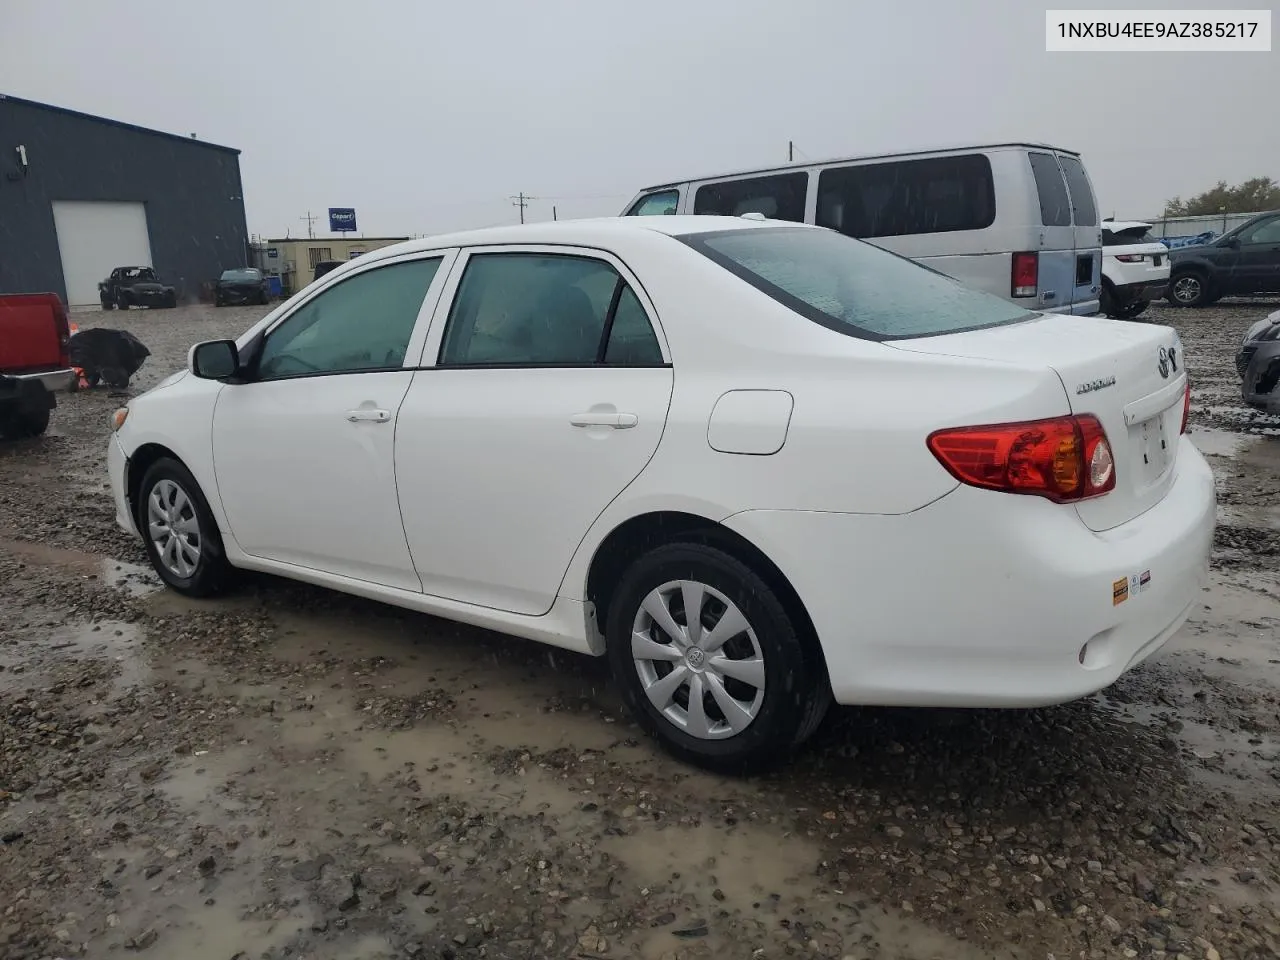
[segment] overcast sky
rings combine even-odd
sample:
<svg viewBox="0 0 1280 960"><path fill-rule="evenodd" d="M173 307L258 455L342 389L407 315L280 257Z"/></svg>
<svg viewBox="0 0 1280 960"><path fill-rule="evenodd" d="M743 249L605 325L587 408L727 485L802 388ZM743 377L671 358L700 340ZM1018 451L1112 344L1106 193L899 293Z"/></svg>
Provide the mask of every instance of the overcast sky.
<svg viewBox="0 0 1280 960"><path fill-rule="evenodd" d="M221 0L193 3L165 0L0 0L0 91L240 148L250 231L273 236L306 234L305 213L353 205L366 236L419 234L516 221L510 195L531 194L528 217L613 215L642 187L657 181L784 162L789 139L800 157L821 158L938 145L1030 138L1083 151L1105 216L1153 216L1171 195L1196 193L1218 181L1280 175L1280 53L1046 54L1044 8L1072 6L1013 0L367 0ZM1226 9L1266 3L1130 3L1124 7Z"/></svg>

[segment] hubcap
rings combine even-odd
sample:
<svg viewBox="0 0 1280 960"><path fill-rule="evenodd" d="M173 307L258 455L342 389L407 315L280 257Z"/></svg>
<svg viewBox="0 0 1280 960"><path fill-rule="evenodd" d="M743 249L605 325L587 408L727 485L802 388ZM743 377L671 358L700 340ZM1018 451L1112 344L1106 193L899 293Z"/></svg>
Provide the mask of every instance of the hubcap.
<svg viewBox="0 0 1280 960"><path fill-rule="evenodd" d="M169 572L185 580L192 576L199 562L202 545L199 524L193 504L183 489L173 480L162 479L153 486L147 502L148 535L161 562Z"/></svg>
<svg viewBox="0 0 1280 960"><path fill-rule="evenodd" d="M655 708L677 728L699 739L725 739L743 732L757 716L764 699L765 673L762 650L753 629L737 606L713 587L694 581L671 581L653 589L644 599L633 621L632 644L633 660L644 691Z"/></svg>
<svg viewBox="0 0 1280 960"><path fill-rule="evenodd" d="M1199 296L1201 288L1200 281L1196 278L1191 276L1187 276L1179 279L1174 286L1174 292L1175 298L1182 302L1190 302L1195 300Z"/></svg>

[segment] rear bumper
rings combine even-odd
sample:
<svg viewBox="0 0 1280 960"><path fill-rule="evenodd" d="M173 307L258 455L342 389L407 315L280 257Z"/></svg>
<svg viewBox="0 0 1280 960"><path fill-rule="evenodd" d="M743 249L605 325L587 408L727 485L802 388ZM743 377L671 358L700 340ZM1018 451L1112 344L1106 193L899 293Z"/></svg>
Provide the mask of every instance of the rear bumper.
<svg viewBox="0 0 1280 960"><path fill-rule="evenodd" d="M69 368L21 374L9 374L7 377L20 383L38 383L50 392L69 390L75 379L74 371Z"/></svg>
<svg viewBox="0 0 1280 960"><path fill-rule="evenodd" d="M727 519L724 524L754 542L779 566L799 594L817 630L837 702L848 704L974 707L1029 707L1070 701L1100 691L1157 650L1177 631L1197 602L1207 576L1215 519L1215 495L1211 468L1185 437L1180 439L1176 479L1164 499L1141 516L1102 534L1086 529L1071 506L962 486L925 508L898 517L792 511L748 511Z"/></svg>
<svg viewBox="0 0 1280 960"><path fill-rule="evenodd" d="M1160 280L1148 280L1113 286L1114 296L1119 305L1126 305L1138 303L1149 303L1164 297L1168 288L1168 279L1166 274L1165 278Z"/></svg>
<svg viewBox="0 0 1280 960"><path fill-rule="evenodd" d="M75 380L75 372L68 368L19 374L0 374L0 402L15 402L26 407L46 405L51 409L57 406L56 393L70 389Z"/></svg>

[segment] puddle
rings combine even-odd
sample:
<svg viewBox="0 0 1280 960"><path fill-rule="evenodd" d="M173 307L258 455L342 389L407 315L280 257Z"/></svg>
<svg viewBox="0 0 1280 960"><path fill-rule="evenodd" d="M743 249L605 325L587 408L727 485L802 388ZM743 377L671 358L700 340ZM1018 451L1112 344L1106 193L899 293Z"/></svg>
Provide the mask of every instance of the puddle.
<svg viewBox="0 0 1280 960"><path fill-rule="evenodd" d="M133 624L107 620L92 623L72 624L55 628L37 646L38 653L33 658L31 649L0 648L0 663L7 668L20 663L26 667L22 673L12 673L8 668L0 674L0 690L21 689L32 686L35 677L47 670L60 659L85 660L107 660L117 666L110 697L118 697L147 682L151 676L151 668L142 654L142 630Z"/></svg>
<svg viewBox="0 0 1280 960"><path fill-rule="evenodd" d="M1230 431L1211 428L1192 428L1189 432L1189 437L1200 452L1207 456L1216 456L1234 458L1246 449L1259 441L1259 438Z"/></svg>
<svg viewBox="0 0 1280 960"><path fill-rule="evenodd" d="M130 596L137 598L146 597L165 589L164 585L151 567L106 558L100 561L100 577L106 586L122 590Z"/></svg>

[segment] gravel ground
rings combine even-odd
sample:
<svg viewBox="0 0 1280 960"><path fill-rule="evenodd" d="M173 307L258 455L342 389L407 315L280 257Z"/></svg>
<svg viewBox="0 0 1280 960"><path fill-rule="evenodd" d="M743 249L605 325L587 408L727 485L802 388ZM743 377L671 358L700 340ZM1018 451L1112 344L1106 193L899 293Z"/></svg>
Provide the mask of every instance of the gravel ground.
<svg viewBox="0 0 1280 960"><path fill-rule="evenodd" d="M0 955L10 960L144 954L198 960L305 958L899 958L1273 958L1280 954L1280 486L1280 426L1240 407L1232 356L1241 331L1276 305L1250 301L1152 315L1179 328L1194 381L1194 438L1215 465L1222 507L1211 584L1188 625L1162 654L1095 698L1054 709L1017 712L838 709L791 766L761 780L722 780L681 766L655 751L623 715L600 662L272 578L252 578L233 598L196 603L159 589L139 546L116 530L102 469L108 415L122 400L106 388L63 397L46 438L0 448ZM134 386L142 390L182 364L192 341L241 332L261 310L190 307L173 311L78 314L76 323L127 326L154 351Z"/></svg>

